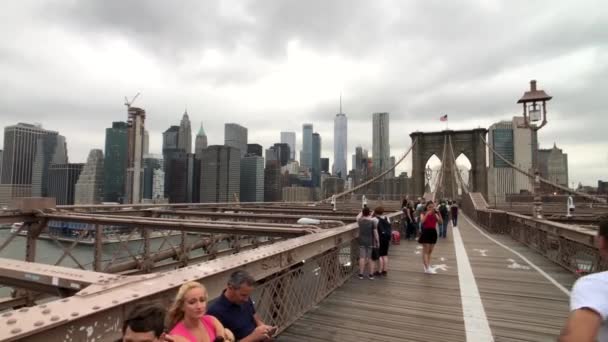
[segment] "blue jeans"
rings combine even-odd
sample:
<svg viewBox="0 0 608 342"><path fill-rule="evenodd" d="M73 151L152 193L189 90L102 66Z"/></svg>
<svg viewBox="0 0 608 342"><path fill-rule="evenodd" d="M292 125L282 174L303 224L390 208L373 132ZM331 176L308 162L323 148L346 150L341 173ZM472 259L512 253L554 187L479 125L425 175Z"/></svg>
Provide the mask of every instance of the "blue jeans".
<svg viewBox="0 0 608 342"><path fill-rule="evenodd" d="M458 216L452 216L452 221L453 227L457 227Z"/></svg>
<svg viewBox="0 0 608 342"><path fill-rule="evenodd" d="M442 224L439 224L439 237L447 238L447 231L448 223L449 223L448 219L444 219Z"/></svg>

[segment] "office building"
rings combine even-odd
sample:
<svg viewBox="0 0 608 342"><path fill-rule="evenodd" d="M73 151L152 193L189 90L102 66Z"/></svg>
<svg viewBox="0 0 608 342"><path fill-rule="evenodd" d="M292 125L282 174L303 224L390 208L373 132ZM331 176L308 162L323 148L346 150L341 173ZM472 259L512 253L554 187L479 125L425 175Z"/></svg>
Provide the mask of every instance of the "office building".
<svg viewBox="0 0 608 342"><path fill-rule="evenodd" d="M341 178L334 176L328 176L324 181L321 188L322 190L322 198L328 198L335 194L338 194L344 191L345 184L345 180Z"/></svg>
<svg viewBox="0 0 608 342"><path fill-rule="evenodd" d="M512 121L501 121L490 126L488 134L488 142L498 154L502 155L505 159L514 164L518 167L529 172L533 172L533 149L535 144L533 142L533 135L530 129L523 127L524 121L523 117L513 117ZM488 197L490 204L505 202L507 194L515 194L523 192L532 192L533 186L528 177L512 169L506 162L494 155L494 153L489 153L488 182Z"/></svg>
<svg viewBox="0 0 608 342"><path fill-rule="evenodd" d="M396 158L393 156L392 155L389 159L389 168L393 168L387 175L386 177L389 178L394 178L395 176L395 170L393 167L395 166L396 162Z"/></svg>
<svg viewBox="0 0 608 342"><path fill-rule="evenodd" d="M198 155L200 154L200 150L207 148L208 144L208 142L206 134L203 127L203 126L202 122L199 130L196 136L195 143L195 149L194 153Z"/></svg>
<svg viewBox="0 0 608 342"><path fill-rule="evenodd" d="M264 202L264 158L261 156L253 154L249 154L242 158L241 163L240 196L240 202Z"/></svg>
<svg viewBox="0 0 608 342"><path fill-rule="evenodd" d="M56 205L73 205L75 197L75 188L82 169L83 171L84 164L80 163L70 163L66 164L50 164L48 171L48 192L47 197L51 197L56 199Z"/></svg>
<svg viewBox="0 0 608 342"><path fill-rule="evenodd" d="M182 149L187 153L192 153L192 132L191 125L187 111L185 111L182 118L180 123L178 135L179 135L178 140L178 148Z"/></svg>
<svg viewBox="0 0 608 342"><path fill-rule="evenodd" d="M312 191L313 189L308 187L294 186L288 187L282 187L282 201L287 202L308 202L313 200Z"/></svg>
<svg viewBox="0 0 608 342"><path fill-rule="evenodd" d="M568 155L555 145L550 149L540 149L538 154L539 162L539 168L540 176L552 182L563 186L568 187ZM542 184L541 189L545 192L554 192L555 188L546 184Z"/></svg>
<svg viewBox="0 0 608 342"><path fill-rule="evenodd" d="M98 149L92 149L89 154L86 162L75 186L74 204L98 204L102 202L104 197L103 188L104 190L104 158L102 150Z"/></svg>
<svg viewBox="0 0 608 342"><path fill-rule="evenodd" d="M143 153L144 155L148 155L149 153L149 134L148 130L144 129L143 146Z"/></svg>
<svg viewBox="0 0 608 342"><path fill-rule="evenodd" d="M111 128L106 128L105 145L104 170L104 202L124 203L126 169L127 165L127 132L128 128L126 122L113 122Z"/></svg>
<svg viewBox="0 0 608 342"><path fill-rule="evenodd" d="M152 198L154 200L163 199L167 198L164 195L165 188L164 185L165 174L163 169L156 169L153 173L153 177Z"/></svg>
<svg viewBox="0 0 608 342"><path fill-rule="evenodd" d="M280 162L276 158L274 159L267 159L265 163L264 176L264 202L274 202L281 201L282 181L281 169ZM268 158L269 153L268 149L266 154Z"/></svg>
<svg viewBox="0 0 608 342"><path fill-rule="evenodd" d="M125 202L136 204L141 202L143 191L143 142L146 113L143 109L136 107L128 107L127 136L127 171L125 183Z"/></svg>
<svg viewBox="0 0 608 342"><path fill-rule="evenodd" d="M288 144L284 143L275 143L270 149L274 150L277 159L282 167L287 165L289 161L290 153L290 148Z"/></svg>
<svg viewBox="0 0 608 342"><path fill-rule="evenodd" d="M344 179L346 178L348 172L347 167L347 116L343 113L337 113L334 119L334 162L332 170L332 174Z"/></svg>
<svg viewBox="0 0 608 342"><path fill-rule="evenodd" d="M300 153L300 166L307 168L312 168L312 151L313 147L312 144L313 124L303 124L302 143L302 149Z"/></svg>
<svg viewBox="0 0 608 342"><path fill-rule="evenodd" d="M292 161L296 160L295 156L296 152L296 133L294 132L281 132L280 135L280 142L288 144L290 149L290 155L289 160Z"/></svg>
<svg viewBox="0 0 608 342"><path fill-rule="evenodd" d="M262 157L263 155L263 148L261 145L257 144L247 144L247 154L250 155L254 155Z"/></svg>
<svg viewBox="0 0 608 342"><path fill-rule="evenodd" d="M313 187L320 187L321 185L320 181L321 167L321 135L315 132L312 136L312 175Z"/></svg>
<svg viewBox="0 0 608 342"><path fill-rule="evenodd" d="M329 173L329 158L321 158L321 172Z"/></svg>
<svg viewBox="0 0 608 342"><path fill-rule="evenodd" d="M168 150L174 150L179 149L179 136L180 126L171 125L164 133L163 131L163 140L162 149L163 151Z"/></svg>
<svg viewBox="0 0 608 342"><path fill-rule="evenodd" d="M241 154L239 149L229 146L212 145L203 151L201 163L200 198L201 202L232 202L240 198L240 164Z"/></svg>
<svg viewBox="0 0 608 342"><path fill-rule="evenodd" d="M143 163L144 167L143 188L143 199L154 199L153 191L154 183L154 171L160 169L164 169L163 160L162 156L157 156L148 154L144 156Z"/></svg>
<svg viewBox="0 0 608 342"><path fill-rule="evenodd" d="M235 123L226 123L224 133L224 145L239 149L241 157L245 156L247 152L248 131L247 128Z"/></svg>
<svg viewBox="0 0 608 342"><path fill-rule="evenodd" d="M164 150L163 160L165 176L165 198L167 198L170 203L188 203L188 187L189 183L188 178L188 154L183 149L177 148L179 149L170 149Z"/></svg>
<svg viewBox="0 0 608 342"><path fill-rule="evenodd" d="M389 141L389 113L373 113L373 127L372 142L373 146L372 151L373 165L374 174L378 174L385 170L389 167L390 150Z"/></svg>
<svg viewBox="0 0 608 342"><path fill-rule="evenodd" d="M40 126L22 123L5 127L4 136L4 147L0 177L0 205L8 205L12 199L22 197L31 197L34 189L38 196L47 193L48 169L52 161L67 162L67 151L65 151L65 139L57 134L58 132L46 130Z"/></svg>

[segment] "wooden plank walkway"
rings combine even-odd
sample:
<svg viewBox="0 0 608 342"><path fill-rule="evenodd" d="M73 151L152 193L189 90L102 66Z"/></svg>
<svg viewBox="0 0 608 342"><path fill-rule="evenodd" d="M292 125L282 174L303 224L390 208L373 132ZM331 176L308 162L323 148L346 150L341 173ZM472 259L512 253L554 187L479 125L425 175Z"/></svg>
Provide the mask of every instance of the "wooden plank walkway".
<svg viewBox="0 0 608 342"><path fill-rule="evenodd" d="M398 246L392 246L389 252L390 264L388 277L373 280L353 278L287 329L278 337L278 341L428 341L467 341L464 321L457 263L452 231L450 226L447 239L438 241L433 257L438 275L423 274L419 244L413 241L404 241ZM459 230L467 253L490 329L496 341L554 341L568 313L568 295L515 254L485 237L469 222L461 218ZM490 235L494 239L520 253L569 290L575 278L571 274L506 236ZM469 341L480 341L469 336Z"/></svg>

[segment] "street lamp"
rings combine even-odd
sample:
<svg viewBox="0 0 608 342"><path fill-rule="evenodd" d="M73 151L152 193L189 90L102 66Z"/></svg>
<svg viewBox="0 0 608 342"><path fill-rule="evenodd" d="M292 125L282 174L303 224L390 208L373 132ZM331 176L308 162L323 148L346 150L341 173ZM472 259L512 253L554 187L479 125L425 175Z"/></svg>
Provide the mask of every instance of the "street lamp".
<svg viewBox="0 0 608 342"><path fill-rule="evenodd" d="M542 218L542 205L540 179L538 151L538 131L547 124L547 117L546 102L552 99L544 90L537 90L536 80L530 80L530 90L525 92L523 96L519 99L517 103L522 103L523 107L524 127L529 129L535 133L534 136L536 139L536 145L534 151L534 163L533 163L535 179L534 184L534 217L538 218Z"/></svg>
<svg viewBox="0 0 608 342"><path fill-rule="evenodd" d="M430 191L432 192L431 185L430 181L431 181L433 171L432 170L428 164L425 171L425 177L429 186Z"/></svg>

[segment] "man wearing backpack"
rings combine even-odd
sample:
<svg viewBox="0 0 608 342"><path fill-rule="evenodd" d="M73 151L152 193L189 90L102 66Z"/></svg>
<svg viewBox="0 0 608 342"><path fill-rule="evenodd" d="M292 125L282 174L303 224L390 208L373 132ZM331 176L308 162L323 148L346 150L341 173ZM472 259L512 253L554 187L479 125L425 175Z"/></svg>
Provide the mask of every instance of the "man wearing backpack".
<svg viewBox="0 0 608 342"><path fill-rule="evenodd" d="M387 276L388 266L388 251L391 239L392 229L390 221L388 217L384 216L384 208L380 206L374 209L374 227L377 229L379 238L379 248L378 252L379 258L379 266L377 275Z"/></svg>

